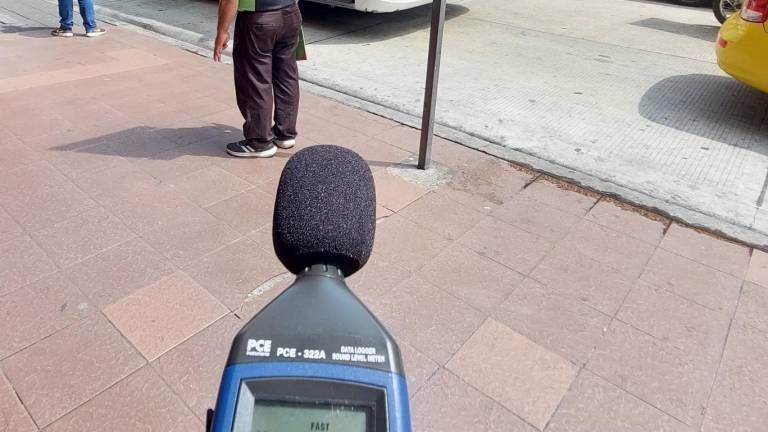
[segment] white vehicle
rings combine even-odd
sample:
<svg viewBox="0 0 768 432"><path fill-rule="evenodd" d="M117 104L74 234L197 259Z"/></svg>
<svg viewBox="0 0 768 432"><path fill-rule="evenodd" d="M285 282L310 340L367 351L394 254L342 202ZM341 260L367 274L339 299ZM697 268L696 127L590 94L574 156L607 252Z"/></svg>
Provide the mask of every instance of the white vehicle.
<svg viewBox="0 0 768 432"><path fill-rule="evenodd" d="M347 8L367 12L374 12L378 13L385 12L393 12L401 10L408 9L427 4L432 3L432 0L307 0L312 2Z"/></svg>

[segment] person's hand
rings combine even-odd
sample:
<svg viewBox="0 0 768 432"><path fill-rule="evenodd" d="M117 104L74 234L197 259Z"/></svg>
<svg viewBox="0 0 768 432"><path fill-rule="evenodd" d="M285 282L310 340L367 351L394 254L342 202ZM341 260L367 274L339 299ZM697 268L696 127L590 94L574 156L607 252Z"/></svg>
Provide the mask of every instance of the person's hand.
<svg viewBox="0 0 768 432"><path fill-rule="evenodd" d="M230 40L230 36L228 31L218 31L215 41L213 59L217 62L221 62L221 58L222 52L226 49L228 44Z"/></svg>

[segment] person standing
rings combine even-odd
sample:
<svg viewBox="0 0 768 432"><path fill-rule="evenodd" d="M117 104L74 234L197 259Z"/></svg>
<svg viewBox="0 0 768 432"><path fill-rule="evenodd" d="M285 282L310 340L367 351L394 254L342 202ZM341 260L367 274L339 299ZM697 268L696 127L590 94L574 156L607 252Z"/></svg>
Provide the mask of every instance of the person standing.
<svg viewBox="0 0 768 432"><path fill-rule="evenodd" d="M73 0L58 0L58 4L60 19L60 26L54 30L50 33L54 36L65 37L71 37L74 35L73 31L74 19L74 10ZM96 37L104 34L106 30L97 26L95 19L95 14L93 0L78 0L79 8L86 34L87 37Z"/></svg>
<svg viewBox="0 0 768 432"><path fill-rule="evenodd" d="M301 13L295 0L219 0L218 26L213 59L220 62L222 53L230 41L229 28L236 14L233 52L235 88L238 107L244 119L244 140L228 144L226 150L230 155L238 157L272 157L278 148L287 149L294 146L297 133L296 127L299 104L299 87L296 54L302 23Z"/></svg>

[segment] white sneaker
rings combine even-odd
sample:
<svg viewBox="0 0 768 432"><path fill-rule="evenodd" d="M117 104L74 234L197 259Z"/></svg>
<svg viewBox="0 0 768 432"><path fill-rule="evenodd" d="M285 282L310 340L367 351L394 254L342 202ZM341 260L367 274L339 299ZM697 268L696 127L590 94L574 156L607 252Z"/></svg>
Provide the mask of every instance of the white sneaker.
<svg viewBox="0 0 768 432"><path fill-rule="evenodd" d="M51 35L53 36L60 37L73 37L74 35L73 31L70 29L65 29L61 27L60 27L51 31Z"/></svg>
<svg viewBox="0 0 768 432"><path fill-rule="evenodd" d="M273 144L278 147L282 149L289 149L295 146L297 140L293 139L283 140L273 139Z"/></svg>
<svg viewBox="0 0 768 432"><path fill-rule="evenodd" d="M96 27L90 31L86 32L86 37L98 37L104 35L106 32L106 30L102 28L98 27Z"/></svg>

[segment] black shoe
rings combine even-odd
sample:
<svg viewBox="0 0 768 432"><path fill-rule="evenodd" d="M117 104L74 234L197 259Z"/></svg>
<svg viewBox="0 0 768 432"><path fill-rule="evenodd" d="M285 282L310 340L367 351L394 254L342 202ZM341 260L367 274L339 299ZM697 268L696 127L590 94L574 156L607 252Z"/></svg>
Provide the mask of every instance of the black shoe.
<svg viewBox="0 0 768 432"><path fill-rule="evenodd" d="M277 151L277 149L272 142L265 142L265 143L254 141L243 140L238 142L227 144L226 149L227 153L236 157L244 157L267 158L272 157Z"/></svg>

